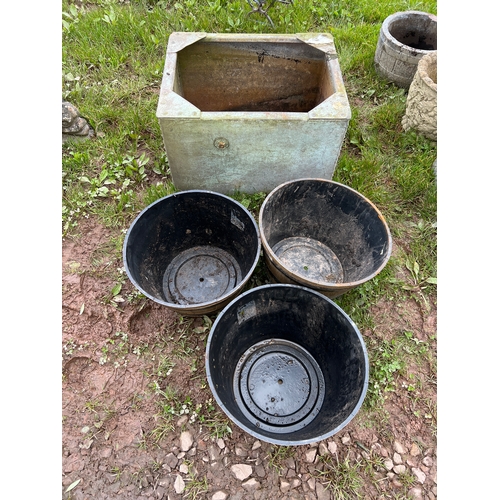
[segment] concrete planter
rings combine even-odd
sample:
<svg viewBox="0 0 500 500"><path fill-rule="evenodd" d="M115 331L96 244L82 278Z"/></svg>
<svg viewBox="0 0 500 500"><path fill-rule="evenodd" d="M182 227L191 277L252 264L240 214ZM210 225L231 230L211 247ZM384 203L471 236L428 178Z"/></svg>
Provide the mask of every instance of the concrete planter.
<svg viewBox="0 0 500 500"><path fill-rule="evenodd" d="M178 190L205 189L227 194L237 191L248 193L269 192L282 183L296 178L309 177L332 179L351 113L332 36L328 34L299 34L293 35L245 34L172 33L169 39L157 114L174 184Z"/></svg>
<svg viewBox="0 0 500 500"><path fill-rule="evenodd" d="M437 141L437 51L426 55L419 61L418 67L413 80L409 89L406 105L406 110L402 120L402 126L405 131L413 129L433 141Z"/></svg>
<svg viewBox="0 0 500 500"><path fill-rule="evenodd" d="M416 72L418 63L423 56L437 50L437 17L433 14L417 11L407 11L403 12L397 12L387 17L381 26L374 59L375 70L378 75L402 88L409 88Z"/></svg>

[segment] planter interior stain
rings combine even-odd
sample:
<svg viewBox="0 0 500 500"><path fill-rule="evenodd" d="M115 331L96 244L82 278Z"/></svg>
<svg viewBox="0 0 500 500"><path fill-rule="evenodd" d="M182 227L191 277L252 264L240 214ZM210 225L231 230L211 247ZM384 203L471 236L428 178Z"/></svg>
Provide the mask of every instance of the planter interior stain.
<svg viewBox="0 0 500 500"><path fill-rule="evenodd" d="M319 241L306 237L289 237L280 241L273 246L272 250L275 254L291 272L312 280L333 283L342 283L344 280L344 272L341 262L334 252L327 246Z"/></svg>
<svg viewBox="0 0 500 500"><path fill-rule="evenodd" d="M178 70L179 76L177 92L202 111L255 111L278 112L308 112L325 99L333 91L325 75L324 53L306 44L285 43L280 45L269 42L248 42L230 43L197 42L178 52Z"/></svg>
<svg viewBox="0 0 500 500"><path fill-rule="evenodd" d="M321 179L298 179L279 186L269 194L261 207L259 225L267 263L272 273L279 282L293 283L314 288L335 297L371 278L384 267L390 255L392 244L390 233L384 219L373 204L359 193L345 185Z"/></svg>

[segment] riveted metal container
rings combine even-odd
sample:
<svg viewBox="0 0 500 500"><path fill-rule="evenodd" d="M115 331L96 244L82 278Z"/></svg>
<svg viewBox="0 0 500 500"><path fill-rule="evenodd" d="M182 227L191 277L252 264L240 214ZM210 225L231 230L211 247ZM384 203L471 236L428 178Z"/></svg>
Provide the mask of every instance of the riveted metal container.
<svg viewBox="0 0 500 500"><path fill-rule="evenodd" d="M266 263L273 276L278 282L304 286L316 290L328 297L335 298L368 281L381 272L389 260L392 249L392 238L387 224L382 214L372 202L355 190L337 182L320 179L297 179L278 186L266 197L259 214L259 229Z"/></svg>
<svg viewBox="0 0 500 500"><path fill-rule="evenodd" d="M247 193L268 192L283 182L302 177L332 178L351 115L333 38L330 34L233 34L181 33L175 32L169 38L157 113L174 185L179 189L206 189L228 194L238 191Z"/></svg>

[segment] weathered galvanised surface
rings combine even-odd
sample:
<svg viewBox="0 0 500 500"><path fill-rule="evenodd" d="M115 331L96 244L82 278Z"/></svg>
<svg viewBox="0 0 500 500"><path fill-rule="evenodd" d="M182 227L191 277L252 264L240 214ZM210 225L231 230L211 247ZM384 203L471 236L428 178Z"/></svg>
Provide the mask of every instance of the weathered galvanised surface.
<svg viewBox="0 0 500 500"><path fill-rule="evenodd" d="M332 36L328 34L298 34L292 35L246 34L172 33L169 38L163 77L157 112L174 185L179 189L206 189L228 194L238 191L249 193L270 191L283 182L301 177L332 178L350 118L351 113Z"/></svg>

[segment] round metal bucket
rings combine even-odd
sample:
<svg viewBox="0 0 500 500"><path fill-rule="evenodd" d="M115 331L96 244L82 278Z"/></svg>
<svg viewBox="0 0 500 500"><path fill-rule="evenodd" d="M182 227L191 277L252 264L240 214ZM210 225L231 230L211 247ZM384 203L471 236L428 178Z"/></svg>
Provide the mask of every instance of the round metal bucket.
<svg viewBox="0 0 500 500"><path fill-rule="evenodd" d="M383 269L389 259L392 248L392 239L385 219L373 203L352 188L336 182L322 179L300 179L284 183L274 189L267 197L261 207L259 217L259 228L266 264L277 282L301 285L317 290L331 298L339 296L371 279Z"/></svg>
<svg viewBox="0 0 500 500"><path fill-rule="evenodd" d="M126 235L123 248L123 258L127 274L132 283L148 298L186 316L200 316L218 311L240 293L257 265L261 246L257 225L250 212L239 203L224 195L210 191L192 190L175 193L158 200L144 209L133 222Z"/></svg>
<svg viewBox="0 0 500 500"><path fill-rule="evenodd" d="M359 410L367 391L369 372L367 351L359 330L342 309L327 297L313 290L295 285L275 284L257 287L242 294L225 307L213 325L207 341L206 354L206 371L210 388L219 405L232 421L249 434L264 441L281 445L299 445L317 442L333 435L346 426Z"/></svg>

